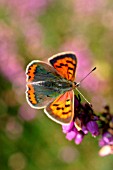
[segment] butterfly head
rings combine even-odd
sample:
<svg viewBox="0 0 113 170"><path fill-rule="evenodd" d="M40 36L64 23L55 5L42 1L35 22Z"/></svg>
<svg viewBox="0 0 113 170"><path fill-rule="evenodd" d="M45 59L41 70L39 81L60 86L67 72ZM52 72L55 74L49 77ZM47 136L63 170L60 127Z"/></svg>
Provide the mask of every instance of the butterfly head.
<svg viewBox="0 0 113 170"><path fill-rule="evenodd" d="M80 82L76 83L78 82L74 82L75 89L76 88L80 86Z"/></svg>

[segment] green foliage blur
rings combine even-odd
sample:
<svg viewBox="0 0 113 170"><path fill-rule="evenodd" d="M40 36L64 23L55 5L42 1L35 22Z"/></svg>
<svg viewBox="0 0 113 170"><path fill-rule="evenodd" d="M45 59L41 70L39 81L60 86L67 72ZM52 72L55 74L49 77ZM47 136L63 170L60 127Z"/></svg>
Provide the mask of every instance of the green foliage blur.
<svg viewBox="0 0 113 170"><path fill-rule="evenodd" d="M89 169L98 170L112 170L113 166L112 155L105 157L100 157L98 154L99 149L98 138L93 138L89 133L80 145L75 145L75 143L67 140L62 132L61 126L52 121L45 115L43 110L36 110L31 108L26 101L25 92L26 88L25 75L25 70L28 63L35 59L46 61L50 57L55 54L64 51L73 51L76 53L78 60L78 65L76 77L77 81L78 81L96 65L98 70L85 80L81 86L81 90L92 104L96 113L102 110L105 104L109 104L113 111L112 97L113 85L113 71L112 67L113 63L113 2L106 0L64 0L24 0L20 1L16 0L0 0L0 170L59 170L85 170Z"/></svg>

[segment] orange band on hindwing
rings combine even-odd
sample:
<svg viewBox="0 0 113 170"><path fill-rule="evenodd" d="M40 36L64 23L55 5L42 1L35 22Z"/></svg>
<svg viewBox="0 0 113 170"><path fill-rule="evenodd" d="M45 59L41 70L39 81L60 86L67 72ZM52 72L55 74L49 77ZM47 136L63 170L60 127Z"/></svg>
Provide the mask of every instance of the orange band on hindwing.
<svg viewBox="0 0 113 170"><path fill-rule="evenodd" d="M30 84L26 85L28 86L28 91L27 92L29 101L34 105L37 104L37 101L35 96L35 92L33 86Z"/></svg>
<svg viewBox="0 0 113 170"><path fill-rule="evenodd" d="M36 70L37 64L32 64L29 68L27 73L28 77L28 82L30 82L34 80L34 78L35 74L34 74Z"/></svg>

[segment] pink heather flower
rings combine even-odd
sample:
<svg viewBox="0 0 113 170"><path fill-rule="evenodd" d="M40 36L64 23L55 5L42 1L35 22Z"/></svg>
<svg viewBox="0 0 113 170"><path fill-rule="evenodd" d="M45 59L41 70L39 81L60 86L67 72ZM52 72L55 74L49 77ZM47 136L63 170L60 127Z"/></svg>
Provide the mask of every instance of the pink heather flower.
<svg viewBox="0 0 113 170"><path fill-rule="evenodd" d="M84 124L82 127L82 132L83 130L84 134L87 134L88 133L88 129L87 128Z"/></svg>
<svg viewBox="0 0 113 170"><path fill-rule="evenodd" d="M73 120L69 125L63 125L62 127L63 131L66 135L66 140L67 138L70 142L73 138L76 144L80 144L82 142L84 135L82 132L83 131L78 131L74 124Z"/></svg>
<svg viewBox="0 0 113 170"><path fill-rule="evenodd" d="M74 125L74 124L73 120L70 124L64 125L62 126L63 132L63 133L67 133L70 132Z"/></svg>
<svg viewBox="0 0 113 170"><path fill-rule="evenodd" d="M73 121L68 125L63 125L62 128L64 133L66 133L66 139L70 140L69 141L73 139L74 139L76 144L80 144L82 141L83 137L82 133L77 130L75 126Z"/></svg>
<svg viewBox="0 0 113 170"><path fill-rule="evenodd" d="M89 131L89 133L90 131L92 135L95 136L99 135L99 131L98 124L94 121L89 121L86 126Z"/></svg>
<svg viewBox="0 0 113 170"><path fill-rule="evenodd" d="M107 145L107 143L101 138L99 141L99 146L101 147L105 145Z"/></svg>
<svg viewBox="0 0 113 170"><path fill-rule="evenodd" d="M103 141L107 144L111 144L110 145L112 144L113 146L113 135L108 132L105 132L102 136Z"/></svg>
<svg viewBox="0 0 113 170"><path fill-rule="evenodd" d="M80 131L81 132L77 133L75 140L75 142L77 145L81 143L83 139L84 135L85 134Z"/></svg>
<svg viewBox="0 0 113 170"><path fill-rule="evenodd" d="M81 99L75 95L74 105L75 111L75 115L72 122L71 123L66 125L62 125L63 134L64 132L66 135L66 139L70 140L74 139L74 140L76 144L80 144L82 141L85 135L89 132L93 135L91 136L95 136L99 135L99 131L98 124L95 122L99 119L98 118L94 113L90 105L88 104L84 104L86 105L81 104Z"/></svg>
<svg viewBox="0 0 113 170"><path fill-rule="evenodd" d="M71 140L75 138L77 133L75 130L73 130L69 132L66 134L66 139Z"/></svg>

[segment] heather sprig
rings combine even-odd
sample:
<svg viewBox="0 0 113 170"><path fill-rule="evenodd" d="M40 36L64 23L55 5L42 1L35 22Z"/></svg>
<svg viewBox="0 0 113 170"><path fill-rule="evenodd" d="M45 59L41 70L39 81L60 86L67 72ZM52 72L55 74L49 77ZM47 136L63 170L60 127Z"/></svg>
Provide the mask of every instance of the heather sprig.
<svg viewBox="0 0 113 170"><path fill-rule="evenodd" d="M110 110L108 106L105 107L103 112L98 115L94 113L92 106L91 107L88 103L82 104L81 99L79 95L77 97L75 94L75 101L74 105L75 115L71 123L67 125L63 125L62 127L63 131L66 135L66 139L70 140L74 140L76 144L80 144L85 136L86 135L90 132L93 137L100 136L99 143L99 145L101 148L98 155L103 156L110 154L113 154L113 116L110 112Z"/></svg>

